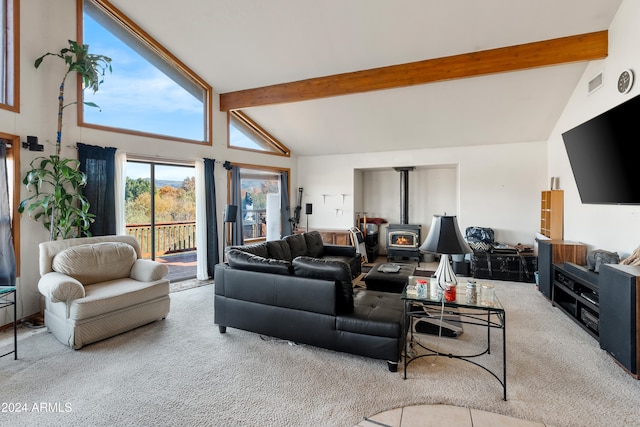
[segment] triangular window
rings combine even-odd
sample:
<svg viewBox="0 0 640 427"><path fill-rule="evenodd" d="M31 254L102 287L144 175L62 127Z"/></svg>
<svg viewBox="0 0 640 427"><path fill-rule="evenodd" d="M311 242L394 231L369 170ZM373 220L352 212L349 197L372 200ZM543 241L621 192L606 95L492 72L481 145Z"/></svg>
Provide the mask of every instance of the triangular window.
<svg viewBox="0 0 640 427"><path fill-rule="evenodd" d="M276 139L239 109L228 112L228 119L229 123L228 128L228 146L231 148L242 149L251 151L255 151L289 157L290 155L290 150Z"/></svg>
<svg viewBox="0 0 640 427"><path fill-rule="evenodd" d="M104 128L119 132L158 136L168 139L207 143L211 141L210 123L211 87L164 48L108 2L101 0L79 0L83 7L82 43L90 46L90 52L111 57L113 73L106 76L98 92L84 91L83 101L96 103L100 109L83 105L80 111L79 122L81 126Z"/></svg>

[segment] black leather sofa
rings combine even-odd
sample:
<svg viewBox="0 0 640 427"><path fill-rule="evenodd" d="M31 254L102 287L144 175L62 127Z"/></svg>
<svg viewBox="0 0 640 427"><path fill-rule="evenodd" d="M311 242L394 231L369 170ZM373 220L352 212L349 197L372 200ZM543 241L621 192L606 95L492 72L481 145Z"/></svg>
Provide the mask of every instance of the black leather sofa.
<svg viewBox="0 0 640 427"><path fill-rule="evenodd" d="M387 361L389 370L395 372L400 359L404 334L403 323L403 303L399 295L375 291L353 290L351 262L354 257L358 260L357 271L360 272L360 257L352 246L324 245L320 233L314 232L288 236L281 240L245 246L233 246L226 249L227 263L216 264L215 273L214 319L221 333L225 333L228 326L286 340Z"/></svg>

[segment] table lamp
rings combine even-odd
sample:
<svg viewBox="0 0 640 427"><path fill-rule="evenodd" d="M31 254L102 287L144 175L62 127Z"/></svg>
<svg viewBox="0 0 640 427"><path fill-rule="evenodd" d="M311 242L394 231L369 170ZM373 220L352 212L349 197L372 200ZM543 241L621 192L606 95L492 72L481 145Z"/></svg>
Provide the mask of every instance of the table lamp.
<svg viewBox="0 0 640 427"><path fill-rule="evenodd" d="M451 283L455 286L458 282L450 263L450 255L459 254L471 253L472 251L459 230L457 222L456 216L438 215L434 215L429 232L424 242L420 248L421 251L435 253L441 255L440 262L435 274L438 284L443 290L447 282Z"/></svg>

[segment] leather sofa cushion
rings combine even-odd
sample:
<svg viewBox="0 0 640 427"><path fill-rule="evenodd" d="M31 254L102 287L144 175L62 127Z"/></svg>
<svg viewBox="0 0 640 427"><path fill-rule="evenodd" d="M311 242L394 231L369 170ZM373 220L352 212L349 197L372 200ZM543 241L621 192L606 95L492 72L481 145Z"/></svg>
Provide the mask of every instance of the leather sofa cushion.
<svg viewBox="0 0 640 427"><path fill-rule="evenodd" d="M291 263L292 258L290 250L288 244L282 240L275 240L266 242L266 247L268 251L268 258L272 258L278 260L283 260Z"/></svg>
<svg viewBox="0 0 640 427"><path fill-rule="evenodd" d="M266 258L270 258L268 251L266 243L256 243L256 244L237 246L230 246L226 248L225 253L232 249L238 249L248 253Z"/></svg>
<svg viewBox="0 0 640 427"><path fill-rule="evenodd" d="M237 269L285 275L291 275L291 264L287 261L278 259L261 257L261 256L251 254L242 250L233 248L227 251L227 259L230 267Z"/></svg>
<svg viewBox="0 0 640 427"><path fill-rule="evenodd" d="M340 261L312 258L311 257L301 256L294 259L292 262L295 276L324 280L332 280L336 282L337 291L336 302L336 309L338 313L348 313L353 311L353 289L351 281L351 271L349 265L344 262Z"/></svg>
<svg viewBox="0 0 640 427"><path fill-rule="evenodd" d="M308 255L315 258L322 258L324 254L324 243L321 234L317 231L311 231L303 234L306 244Z"/></svg>
<svg viewBox="0 0 640 427"><path fill-rule="evenodd" d="M374 336L384 336L394 338L401 337L403 333L402 329L403 317L403 301L399 295L382 292L366 290L358 290L354 296L354 310L351 314L339 316L336 321L336 328L340 331L350 332L355 333Z"/></svg>
<svg viewBox="0 0 640 427"><path fill-rule="evenodd" d="M285 236L282 240L287 243L290 249L291 257L292 260L300 256L308 256L309 254L307 248L306 241L304 235L300 234L295 234L291 235Z"/></svg>
<svg viewBox="0 0 640 427"><path fill-rule="evenodd" d="M52 265L53 270L67 275L86 285L128 277L137 257L135 250L130 244L119 242L100 242L69 247L56 255L53 260Z"/></svg>

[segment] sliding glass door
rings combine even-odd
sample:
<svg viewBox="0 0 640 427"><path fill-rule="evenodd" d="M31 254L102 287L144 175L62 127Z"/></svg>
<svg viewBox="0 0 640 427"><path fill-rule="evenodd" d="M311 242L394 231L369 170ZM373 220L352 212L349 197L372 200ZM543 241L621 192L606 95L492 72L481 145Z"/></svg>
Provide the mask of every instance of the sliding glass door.
<svg viewBox="0 0 640 427"><path fill-rule="evenodd" d="M134 161L128 161L126 172L125 211L127 233L135 236L141 245L144 258L166 263L169 267L169 279L173 282L196 277L196 266L195 179L195 167L190 166Z"/></svg>

